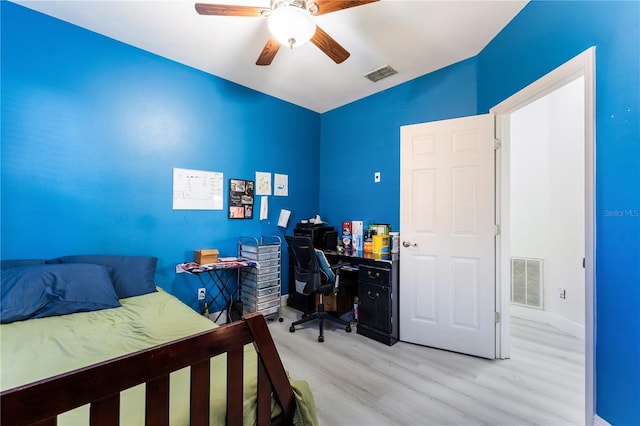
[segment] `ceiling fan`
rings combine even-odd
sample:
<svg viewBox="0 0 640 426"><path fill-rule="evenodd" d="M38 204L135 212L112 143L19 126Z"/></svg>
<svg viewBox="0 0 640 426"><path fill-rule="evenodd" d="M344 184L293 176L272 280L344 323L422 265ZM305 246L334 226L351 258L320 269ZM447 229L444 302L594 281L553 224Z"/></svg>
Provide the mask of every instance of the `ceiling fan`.
<svg viewBox="0 0 640 426"><path fill-rule="evenodd" d="M349 57L350 53L323 30L315 24L313 17L324 14L370 3L380 0L271 0L271 8L252 6L231 5L196 3L195 8L200 15L210 15L267 18L269 28L272 34L262 51L257 60L256 65L265 66L271 64L281 45L293 48L310 41L335 62L339 64Z"/></svg>

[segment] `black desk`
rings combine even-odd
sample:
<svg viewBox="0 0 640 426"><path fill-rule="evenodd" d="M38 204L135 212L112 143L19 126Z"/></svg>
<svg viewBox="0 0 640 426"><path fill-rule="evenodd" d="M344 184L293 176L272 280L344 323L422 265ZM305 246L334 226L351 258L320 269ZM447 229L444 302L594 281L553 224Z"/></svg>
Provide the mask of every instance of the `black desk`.
<svg viewBox="0 0 640 426"><path fill-rule="evenodd" d="M354 270L343 269L340 273L340 286L356 286L360 303L359 308L359 319L357 327L357 333L389 345L395 344L399 339L399 305L398 301L399 271L399 255L394 253L387 255L377 255L354 251L344 251L340 253L336 251L325 251L326 256L331 264L339 261L349 263Z"/></svg>
<svg viewBox="0 0 640 426"><path fill-rule="evenodd" d="M344 262L350 264L351 268L343 268L340 273L340 291L336 302L338 315L352 309L354 296L358 296L360 301L357 333L389 345L395 344L399 339L399 305L398 301L399 281L399 254L379 255L354 251L347 251L341 252L325 250L325 255L330 263ZM295 291L295 283L293 283L293 271L289 271L289 288L288 305L305 313L313 312L316 308L314 295L303 295Z"/></svg>

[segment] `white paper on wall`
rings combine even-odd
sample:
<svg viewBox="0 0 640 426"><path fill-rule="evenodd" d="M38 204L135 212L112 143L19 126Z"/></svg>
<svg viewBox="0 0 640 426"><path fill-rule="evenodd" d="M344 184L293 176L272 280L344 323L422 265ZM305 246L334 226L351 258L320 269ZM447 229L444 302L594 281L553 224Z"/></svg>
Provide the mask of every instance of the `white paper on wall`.
<svg viewBox="0 0 640 426"><path fill-rule="evenodd" d="M272 179L271 177L271 173L267 172L256 172L256 195L271 195L271 183Z"/></svg>
<svg viewBox="0 0 640 426"><path fill-rule="evenodd" d="M266 220L268 217L268 196L264 195L266 196L261 196L260 211L260 220Z"/></svg>
<svg viewBox="0 0 640 426"><path fill-rule="evenodd" d="M286 228L290 217L291 211L285 209L281 209L281 210L278 222L278 226L281 227Z"/></svg>
<svg viewBox="0 0 640 426"><path fill-rule="evenodd" d="M173 168L173 210L223 210L223 173L189 169Z"/></svg>
<svg viewBox="0 0 640 426"><path fill-rule="evenodd" d="M288 175L280 174L274 174L274 196L288 196Z"/></svg>

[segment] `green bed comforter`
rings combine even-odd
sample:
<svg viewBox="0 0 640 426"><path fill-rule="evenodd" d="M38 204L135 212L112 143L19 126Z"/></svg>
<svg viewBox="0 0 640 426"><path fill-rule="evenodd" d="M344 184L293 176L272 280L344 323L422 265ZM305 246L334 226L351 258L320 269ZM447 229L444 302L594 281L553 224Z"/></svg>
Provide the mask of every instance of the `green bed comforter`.
<svg viewBox="0 0 640 426"><path fill-rule="evenodd" d="M16 322L0 325L0 389L4 390L103 361L135 351L211 329L217 326L160 288L158 292L120 300L123 307L111 309ZM189 425L189 369L183 369L171 374L170 399L170 425ZM226 354L212 359L211 378L212 388L210 425L223 425L225 420L226 392ZM244 423L250 425L255 423L256 379L257 355L252 345L245 346ZM121 397L121 425L144 425L144 384L122 392ZM306 382L291 380L297 400L296 424L313 425L317 423L313 398ZM85 406L59 416L58 425L79 425L88 423L89 407Z"/></svg>

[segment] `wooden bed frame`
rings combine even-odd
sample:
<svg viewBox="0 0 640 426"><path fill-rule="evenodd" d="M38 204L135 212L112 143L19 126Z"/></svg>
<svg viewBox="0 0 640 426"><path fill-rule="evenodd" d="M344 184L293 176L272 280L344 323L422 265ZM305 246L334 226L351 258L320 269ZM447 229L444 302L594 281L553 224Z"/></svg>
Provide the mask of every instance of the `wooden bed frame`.
<svg viewBox="0 0 640 426"><path fill-rule="evenodd" d="M0 420L2 425L57 425L57 415L90 403L90 425L119 425L120 401L120 392L146 382L145 421L147 425L169 425L169 376L171 372L190 366L190 425L209 425L210 369L210 358L227 353L227 425L241 425L243 421L243 386L244 346L253 342L258 356L257 425L292 424L295 407L295 397L287 375L279 356L263 315L259 313L252 313L245 316L239 321L198 334L29 384L4 391L0 395L1 412ZM272 393L282 409L282 413L273 420L271 412L271 399Z"/></svg>

